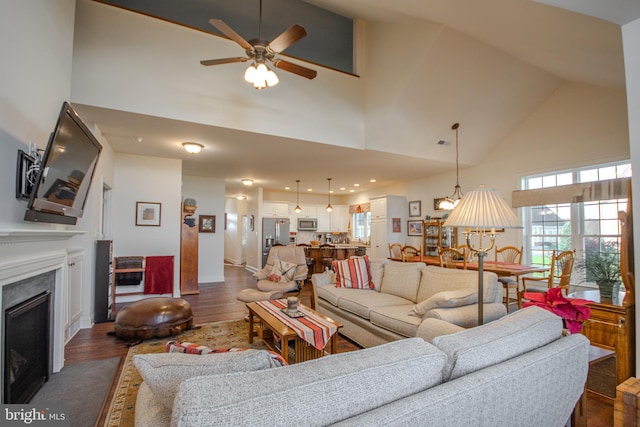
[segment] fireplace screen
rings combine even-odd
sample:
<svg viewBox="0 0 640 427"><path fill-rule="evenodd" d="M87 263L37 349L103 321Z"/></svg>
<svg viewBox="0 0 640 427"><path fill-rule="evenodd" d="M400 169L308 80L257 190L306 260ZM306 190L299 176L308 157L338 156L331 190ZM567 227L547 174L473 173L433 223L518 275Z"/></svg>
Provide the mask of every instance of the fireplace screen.
<svg viewBox="0 0 640 427"><path fill-rule="evenodd" d="M49 308L50 292L45 292L5 310L4 375L4 404L28 403L38 390L49 378L49 342L50 338L49 319Z"/></svg>

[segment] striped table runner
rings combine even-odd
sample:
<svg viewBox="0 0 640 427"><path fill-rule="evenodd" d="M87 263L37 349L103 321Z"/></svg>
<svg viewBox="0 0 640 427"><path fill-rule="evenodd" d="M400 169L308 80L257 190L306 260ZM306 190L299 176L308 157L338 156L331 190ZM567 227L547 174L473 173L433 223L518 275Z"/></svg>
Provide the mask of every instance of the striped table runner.
<svg viewBox="0 0 640 427"><path fill-rule="evenodd" d="M337 330L337 326L330 322L315 315L304 307L298 305L298 310L304 313L305 317L294 318L290 317L280 310L287 307L287 299L274 299L276 300L260 301L256 302L259 305L287 326L296 332L299 337L314 347L319 350L323 350L326 344Z"/></svg>

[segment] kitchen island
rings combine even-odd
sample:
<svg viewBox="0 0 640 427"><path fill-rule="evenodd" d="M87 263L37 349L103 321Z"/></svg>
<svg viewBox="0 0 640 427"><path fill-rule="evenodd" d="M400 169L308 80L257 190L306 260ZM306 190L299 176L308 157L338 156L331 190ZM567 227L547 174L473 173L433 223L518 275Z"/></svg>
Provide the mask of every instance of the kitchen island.
<svg viewBox="0 0 640 427"><path fill-rule="evenodd" d="M335 249L334 260L343 260L356 255L364 255L368 247L361 244L334 244ZM308 257L313 258L314 261L311 273L323 273L323 268L322 262L323 260L323 249L318 246L312 246L308 248Z"/></svg>

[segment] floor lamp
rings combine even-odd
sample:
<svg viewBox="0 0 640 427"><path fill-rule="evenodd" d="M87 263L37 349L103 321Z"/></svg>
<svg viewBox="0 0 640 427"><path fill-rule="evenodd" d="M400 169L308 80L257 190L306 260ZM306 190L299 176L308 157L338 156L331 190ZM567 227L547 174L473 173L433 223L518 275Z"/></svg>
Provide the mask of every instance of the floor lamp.
<svg viewBox="0 0 640 427"><path fill-rule="evenodd" d="M520 221L498 191L480 186L479 188L466 193L443 224L444 227L457 227L465 229L464 234L468 247L478 258L478 325L483 324L484 317L483 313L484 293L483 286L484 258L494 245L498 229L522 227ZM472 236L478 236L478 245L474 247L471 242ZM483 238L489 236L490 242L487 247L483 247Z"/></svg>

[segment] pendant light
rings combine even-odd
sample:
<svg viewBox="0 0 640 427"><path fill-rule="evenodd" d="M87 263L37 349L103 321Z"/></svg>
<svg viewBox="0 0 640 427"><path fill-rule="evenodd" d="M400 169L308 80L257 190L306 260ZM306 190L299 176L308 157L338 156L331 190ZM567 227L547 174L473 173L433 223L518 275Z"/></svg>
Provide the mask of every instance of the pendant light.
<svg viewBox="0 0 640 427"><path fill-rule="evenodd" d="M328 204L326 208L327 213L328 212L332 212L333 208L331 204L330 198L331 192L331 178L327 178L328 184L328 190L329 188L328 197Z"/></svg>
<svg viewBox="0 0 640 427"><path fill-rule="evenodd" d="M294 211L297 213L300 213L302 209L301 208L299 204L299 186L300 180L296 180L296 199L297 203L295 209L294 207Z"/></svg>
<svg viewBox="0 0 640 427"><path fill-rule="evenodd" d="M463 195L461 189L459 182L459 150L458 135L459 123L454 123L452 126L452 130L455 130L456 136L456 184L454 188L452 195L441 200L438 205L438 208L442 210L451 210L455 208L458 204Z"/></svg>

